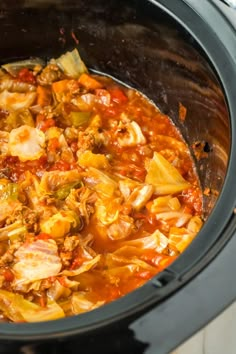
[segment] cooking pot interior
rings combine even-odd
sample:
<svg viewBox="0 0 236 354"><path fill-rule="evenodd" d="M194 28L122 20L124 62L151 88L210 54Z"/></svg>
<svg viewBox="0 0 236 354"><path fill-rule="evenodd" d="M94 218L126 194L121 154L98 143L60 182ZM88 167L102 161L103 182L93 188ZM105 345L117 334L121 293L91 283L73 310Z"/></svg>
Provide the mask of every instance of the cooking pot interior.
<svg viewBox="0 0 236 354"><path fill-rule="evenodd" d="M110 75L126 84L138 89L157 105L163 112L169 115L180 131L189 146L195 161L201 185L204 192L204 214L206 219L212 211L225 180L230 150L231 128L225 95L213 65L209 60L207 54L190 34L163 10L146 0L36 0L17 0L13 2L2 1L0 6L1 30L0 49L1 53L0 64L19 59L35 56L41 57L46 59L55 57L77 46L83 59L91 69ZM182 121L179 117L179 107L181 103L187 110L186 120Z"/></svg>
<svg viewBox="0 0 236 354"><path fill-rule="evenodd" d="M141 91L159 107L163 112L169 115L180 130L191 149L196 165L202 187L205 192L204 199L204 212L207 217L214 206L218 194L221 189L226 172L230 141L230 127L226 104L221 87L214 74L209 63L193 38L160 9L154 12L154 5L147 1L124 0L110 1L100 0L58 1L48 0L24 1L18 0L14 2L3 2L1 16L1 39L0 43L1 57L1 63L21 58L36 56L49 58L54 57L74 47L78 46L84 60L90 68L106 73ZM180 103L187 108L187 115L184 122L179 119L179 107Z"/></svg>

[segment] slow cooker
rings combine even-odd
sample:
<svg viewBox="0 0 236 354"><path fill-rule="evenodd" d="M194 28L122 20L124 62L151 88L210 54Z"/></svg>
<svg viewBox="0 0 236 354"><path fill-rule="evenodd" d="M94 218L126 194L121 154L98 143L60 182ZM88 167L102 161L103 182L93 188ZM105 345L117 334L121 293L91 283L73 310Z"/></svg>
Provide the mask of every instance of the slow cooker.
<svg viewBox="0 0 236 354"><path fill-rule="evenodd" d="M205 224L197 237L182 255L170 266L139 289L112 303L88 313L56 321L28 324L0 323L0 353L10 353L67 354L72 353L149 354L168 353L216 316L236 298L236 284L234 276L236 267L236 218L235 214L236 188L236 135L236 95L235 91L236 73L236 38L233 23L224 11L224 5L218 7L217 0L32 0L3 1L0 6L0 37L1 64L13 60L35 56L46 58L54 57L78 45L82 56L91 69L108 74L141 91L163 111L172 118L190 147L200 141L205 157L195 160L202 188L211 192L204 194L204 210ZM187 108L187 119L182 123L178 118L179 101Z"/></svg>

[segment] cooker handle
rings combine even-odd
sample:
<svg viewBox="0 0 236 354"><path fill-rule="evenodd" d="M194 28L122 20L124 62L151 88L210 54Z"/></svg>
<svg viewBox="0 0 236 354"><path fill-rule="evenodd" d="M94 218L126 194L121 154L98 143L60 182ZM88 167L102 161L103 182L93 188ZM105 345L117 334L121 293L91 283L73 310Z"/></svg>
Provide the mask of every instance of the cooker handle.
<svg viewBox="0 0 236 354"><path fill-rule="evenodd" d="M225 3L226 4L230 7L234 9L236 9L236 0L220 0L220 1Z"/></svg>

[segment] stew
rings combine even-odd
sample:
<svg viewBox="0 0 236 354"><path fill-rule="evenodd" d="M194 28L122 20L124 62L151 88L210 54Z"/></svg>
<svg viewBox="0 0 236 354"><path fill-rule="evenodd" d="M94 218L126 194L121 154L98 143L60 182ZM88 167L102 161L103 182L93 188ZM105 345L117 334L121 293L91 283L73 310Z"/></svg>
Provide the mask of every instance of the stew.
<svg viewBox="0 0 236 354"><path fill-rule="evenodd" d="M31 322L57 319L91 310L118 298L139 287L175 260L194 238L202 226L202 193L189 149L169 117L160 112L156 106L140 93L117 82L110 77L89 73L76 48L75 49L45 64L43 60L36 58L3 65L0 72L0 310L2 321L19 322ZM184 115L188 119L186 109Z"/></svg>

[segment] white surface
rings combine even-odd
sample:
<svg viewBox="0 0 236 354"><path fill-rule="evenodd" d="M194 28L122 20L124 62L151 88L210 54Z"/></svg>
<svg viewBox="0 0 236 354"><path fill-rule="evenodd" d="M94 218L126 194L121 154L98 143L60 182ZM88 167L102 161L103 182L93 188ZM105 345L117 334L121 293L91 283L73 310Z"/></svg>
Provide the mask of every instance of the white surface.
<svg viewBox="0 0 236 354"><path fill-rule="evenodd" d="M216 4L225 14L234 26L236 29L236 8L231 8L224 3L219 0L213 0ZM236 4L236 0L232 0L235 2ZM236 354L236 350L235 348L235 352ZM233 1L231 0L230 0L228 1Z"/></svg>
<svg viewBox="0 0 236 354"><path fill-rule="evenodd" d="M173 352L172 354L236 354L236 302L226 310L218 317L202 330L195 335Z"/></svg>

